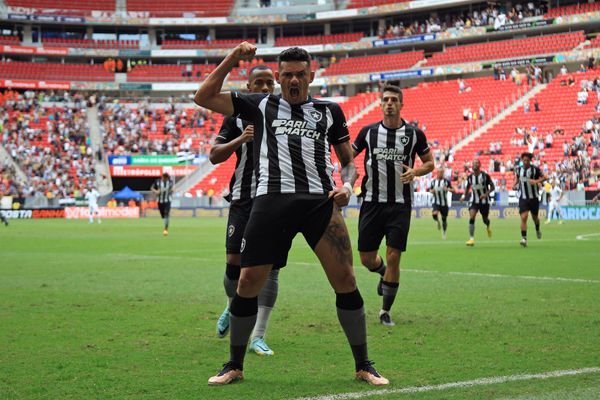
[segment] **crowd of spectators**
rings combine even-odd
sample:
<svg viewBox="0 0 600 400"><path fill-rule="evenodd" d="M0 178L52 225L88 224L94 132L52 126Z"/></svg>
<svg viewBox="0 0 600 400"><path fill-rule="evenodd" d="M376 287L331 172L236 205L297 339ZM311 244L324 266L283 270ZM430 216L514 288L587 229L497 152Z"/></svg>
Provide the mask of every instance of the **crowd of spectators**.
<svg viewBox="0 0 600 400"><path fill-rule="evenodd" d="M32 91L26 91L21 94L14 92L10 93L6 92L0 105L0 125L2 145L28 178L28 181L19 181L14 173L11 176L10 192L17 197L34 197L41 196L49 199L71 197L76 197L95 178L85 110L86 100L81 94L70 95L67 91L63 96L65 103L55 106L45 106L41 104L39 94Z"/></svg>
<svg viewBox="0 0 600 400"><path fill-rule="evenodd" d="M166 155L183 154L187 153L206 154L209 146L216 135L217 121L210 110L194 108L190 105L188 100L183 104L180 99L170 98L160 108L151 105L148 99L133 105L101 98L99 102L100 120L100 128L106 153L114 155Z"/></svg>
<svg viewBox="0 0 600 400"><path fill-rule="evenodd" d="M515 5L509 10L490 5L479 10L474 10L470 12L450 13L441 16L436 13L432 13L427 19L410 21L405 19L399 19L378 32L378 36L387 38L407 36L421 34L443 32L450 28L463 29L468 29L474 27L493 27L498 28L502 26L521 22L526 18L544 15L546 11L545 5L530 1L526 3L520 3Z"/></svg>

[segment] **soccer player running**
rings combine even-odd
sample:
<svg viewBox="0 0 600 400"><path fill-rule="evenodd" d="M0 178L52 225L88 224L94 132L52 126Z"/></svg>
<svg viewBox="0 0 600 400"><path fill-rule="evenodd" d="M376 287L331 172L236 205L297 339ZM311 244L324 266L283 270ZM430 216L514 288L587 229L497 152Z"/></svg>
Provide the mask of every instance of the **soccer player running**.
<svg viewBox="0 0 600 400"><path fill-rule="evenodd" d="M472 192L469 204L469 232L470 238L465 244L470 247L474 246L475 219L478 212L480 212L484 223L486 225L488 237L492 238L492 231L490 227L489 213L490 201L490 193L494 191L495 187L489 174L481 170L480 159L474 159L472 167L473 172L467 177L467 186L463 195L461 196L460 201L463 202L470 189Z"/></svg>
<svg viewBox="0 0 600 400"><path fill-rule="evenodd" d="M100 196L99 192L92 186L85 195L85 198L88 202L89 218L89 222L91 225L94 221L94 215L95 215L99 224L102 222L100 217L98 203L98 199Z"/></svg>
<svg viewBox="0 0 600 400"><path fill-rule="evenodd" d="M163 235L167 237L169 228L172 193L174 184L168 173L164 172L161 178L157 179L152 185L151 190L157 197L159 211L164 223Z"/></svg>
<svg viewBox="0 0 600 400"><path fill-rule="evenodd" d="M513 190L518 189L519 195L519 210L521 221L520 225L521 231L521 236L520 245L527 248L527 220L530 212L535 225L537 238L541 240L542 234L540 229L539 210L539 184L546 180L546 177L539 168L531 164L533 153L525 152L521 154L522 166L515 168L515 180Z"/></svg>
<svg viewBox="0 0 600 400"><path fill-rule="evenodd" d="M0 222L4 223L7 228L9 224L9 223L7 218L3 215L1 211L0 212Z"/></svg>
<svg viewBox="0 0 600 400"><path fill-rule="evenodd" d="M273 265L284 265L295 234L301 232L319 259L335 293L338 318L351 347L356 367L356 378L377 385L385 385L390 382L378 374L368 357L365 314L362 298L357 288L352 266L352 252L348 232L339 208L348 204L357 175L353 160L345 118L340 107L335 103L313 99L309 96L308 87L314 76L310 55L303 49L291 48L280 53L275 77L281 86L281 95L249 94L221 92L223 82L227 74L242 60L253 58L257 49L254 45L244 42L231 51L215 70L208 76L195 95L196 104L222 114L238 116L254 125L254 162L257 179L257 188L252 210L241 244L242 267L237 289L230 308L230 359L219 373L207 382L212 385L224 385L243 378L243 364L248 340L256 320L258 308L258 296L270 272ZM334 148L341 165L342 187L336 187L332 177L333 167L331 162L330 145Z"/></svg>
<svg viewBox="0 0 600 400"><path fill-rule="evenodd" d="M381 275L377 290L378 294L383 297L383 302L379 315L381 324L388 326L395 325L390 316L390 312L399 288L401 252L405 252L410 225L412 200L414 191L413 182L415 176L422 176L432 171L434 167L434 162L424 133L401 118L401 110L403 106L402 92L398 86L387 85L382 89L381 100L383 120L365 127L360 131L352 147L355 157L366 149L364 162L365 176L362 181L361 195L365 197L360 209L358 247L362 264L371 271ZM384 235L386 239L386 261L377 253ZM424 164L418 168L413 168L417 153Z"/></svg>
<svg viewBox="0 0 600 400"><path fill-rule="evenodd" d="M450 181L444 178L444 168L440 166L437 171L437 176L430 184L429 192L433 194L433 199L432 216L437 225L438 230L442 229L442 239L446 240L447 222L447 218L449 209L448 192L454 193L455 191ZM441 224L439 219L441 213Z"/></svg>
<svg viewBox="0 0 600 400"><path fill-rule="evenodd" d="M254 126L238 118L226 117L211 149L209 158L212 163L216 164L226 161L232 154L236 154L236 167L232 175L230 182L228 199L230 203L226 241L226 269L224 279L225 292L228 298L228 304L217 322L217 335L221 338L225 337L229 330L230 313L229 308L236 291L240 274L241 257L240 252L242 239L251 211L256 188L256 182L253 164L253 150ZM264 340L270 314L275 303L278 291L278 268L274 267L271 271L263 288L258 298L258 311L257 320L251 339L250 350L259 355L269 356L274 354ZM247 87L250 93L258 93L269 94L273 93L275 80L272 70L264 65L257 65L249 71Z"/></svg>
<svg viewBox="0 0 600 400"><path fill-rule="evenodd" d="M560 206L560 202L563 196L563 192L560 186L560 184L555 178L552 181L550 192L550 199L548 207L547 222L546 220L545 225L550 223L555 213L559 221L559 225L563 223L563 217L562 210Z"/></svg>

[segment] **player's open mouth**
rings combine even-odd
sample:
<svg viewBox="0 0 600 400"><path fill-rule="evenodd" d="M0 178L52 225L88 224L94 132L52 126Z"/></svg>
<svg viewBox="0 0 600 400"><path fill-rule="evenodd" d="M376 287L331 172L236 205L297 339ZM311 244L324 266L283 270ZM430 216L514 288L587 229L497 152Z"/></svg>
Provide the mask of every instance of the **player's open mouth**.
<svg viewBox="0 0 600 400"><path fill-rule="evenodd" d="M298 97L300 95L300 91L299 88L293 87L291 88L290 89L290 95L293 97Z"/></svg>

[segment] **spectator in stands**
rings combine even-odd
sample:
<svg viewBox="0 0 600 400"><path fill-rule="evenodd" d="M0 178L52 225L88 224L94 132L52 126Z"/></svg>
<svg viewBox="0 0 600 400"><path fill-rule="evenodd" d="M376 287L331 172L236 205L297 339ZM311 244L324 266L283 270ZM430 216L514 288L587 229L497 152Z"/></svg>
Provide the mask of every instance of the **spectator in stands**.
<svg viewBox="0 0 600 400"><path fill-rule="evenodd" d="M459 88L459 92L462 93L465 91L465 83L463 79L461 78L458 79Z"/></svg>
<svg viewBox="0 0 600 400"><path fill-rule="evenodd" d="M567 75L568 71L568 70L565 64L564 63L561 67L560 71L561 75Z"/></svg>
<svg viewBox="0 0 600 400"><path fill-rule="evenodd" d="M537 97L534 101L534 108L535 112L539 112L540 110L539 101L538 103Z"/></svg>
<svg viewBox="0 0 600 400"><path fill-rule="evenodd" d="M588 100L588 94L587 90L583 89L581 89L577 94L577 104L579 105L583 105L587 104Z"/></svg>
<svg viewBox="0 0 600 400"><path fill-rule="evenodd" d="M526 101L524 104L523 108L525 113L528 113L530 110L530 106L529 101Z"/></svg>

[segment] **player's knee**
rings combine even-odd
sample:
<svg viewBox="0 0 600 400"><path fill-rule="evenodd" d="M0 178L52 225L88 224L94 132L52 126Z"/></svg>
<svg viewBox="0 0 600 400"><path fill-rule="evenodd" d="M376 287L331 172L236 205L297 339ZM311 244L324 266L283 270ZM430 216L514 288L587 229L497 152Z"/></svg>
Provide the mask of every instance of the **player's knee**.
<svg viewBox="0 0 600 400"><path fill-rule="evenodd" d="M238 281L237 293L243 297L253 297L258 295L262 287L263 282L258 274L249 271L245 271L248 269L243 269Z"/></svg>
<svg viewBox="0 0 600 400"><path fill-rule="evenodd" d="M392 267L396 266L400 264L401 254L400 250L394 249L389 249L386 251L386 255L388 266L388 267Z"/></svg>
<svg viewBox="0 0 600 400"><path fill-rule="evenodd" d="M372 269L378 267L377 262L377 253L375 252L360 252L360 256L361 264L366 267L370 269Z"/></svg>
<svg viewBox="0 0 600 400"><path fill-rule="evenodd" d="M469 224L471 224L471 225L475 223L475 218L473 217L472 216L469 220Z"/></svg>
<svg viewBox="0 0 600 400"><path fill-rule="evenodd" d="M344 292L351 291L356 289L356 280L351 268L346 270L337 274L334 279L335 282L334 287L335 292Z"/></svg>

